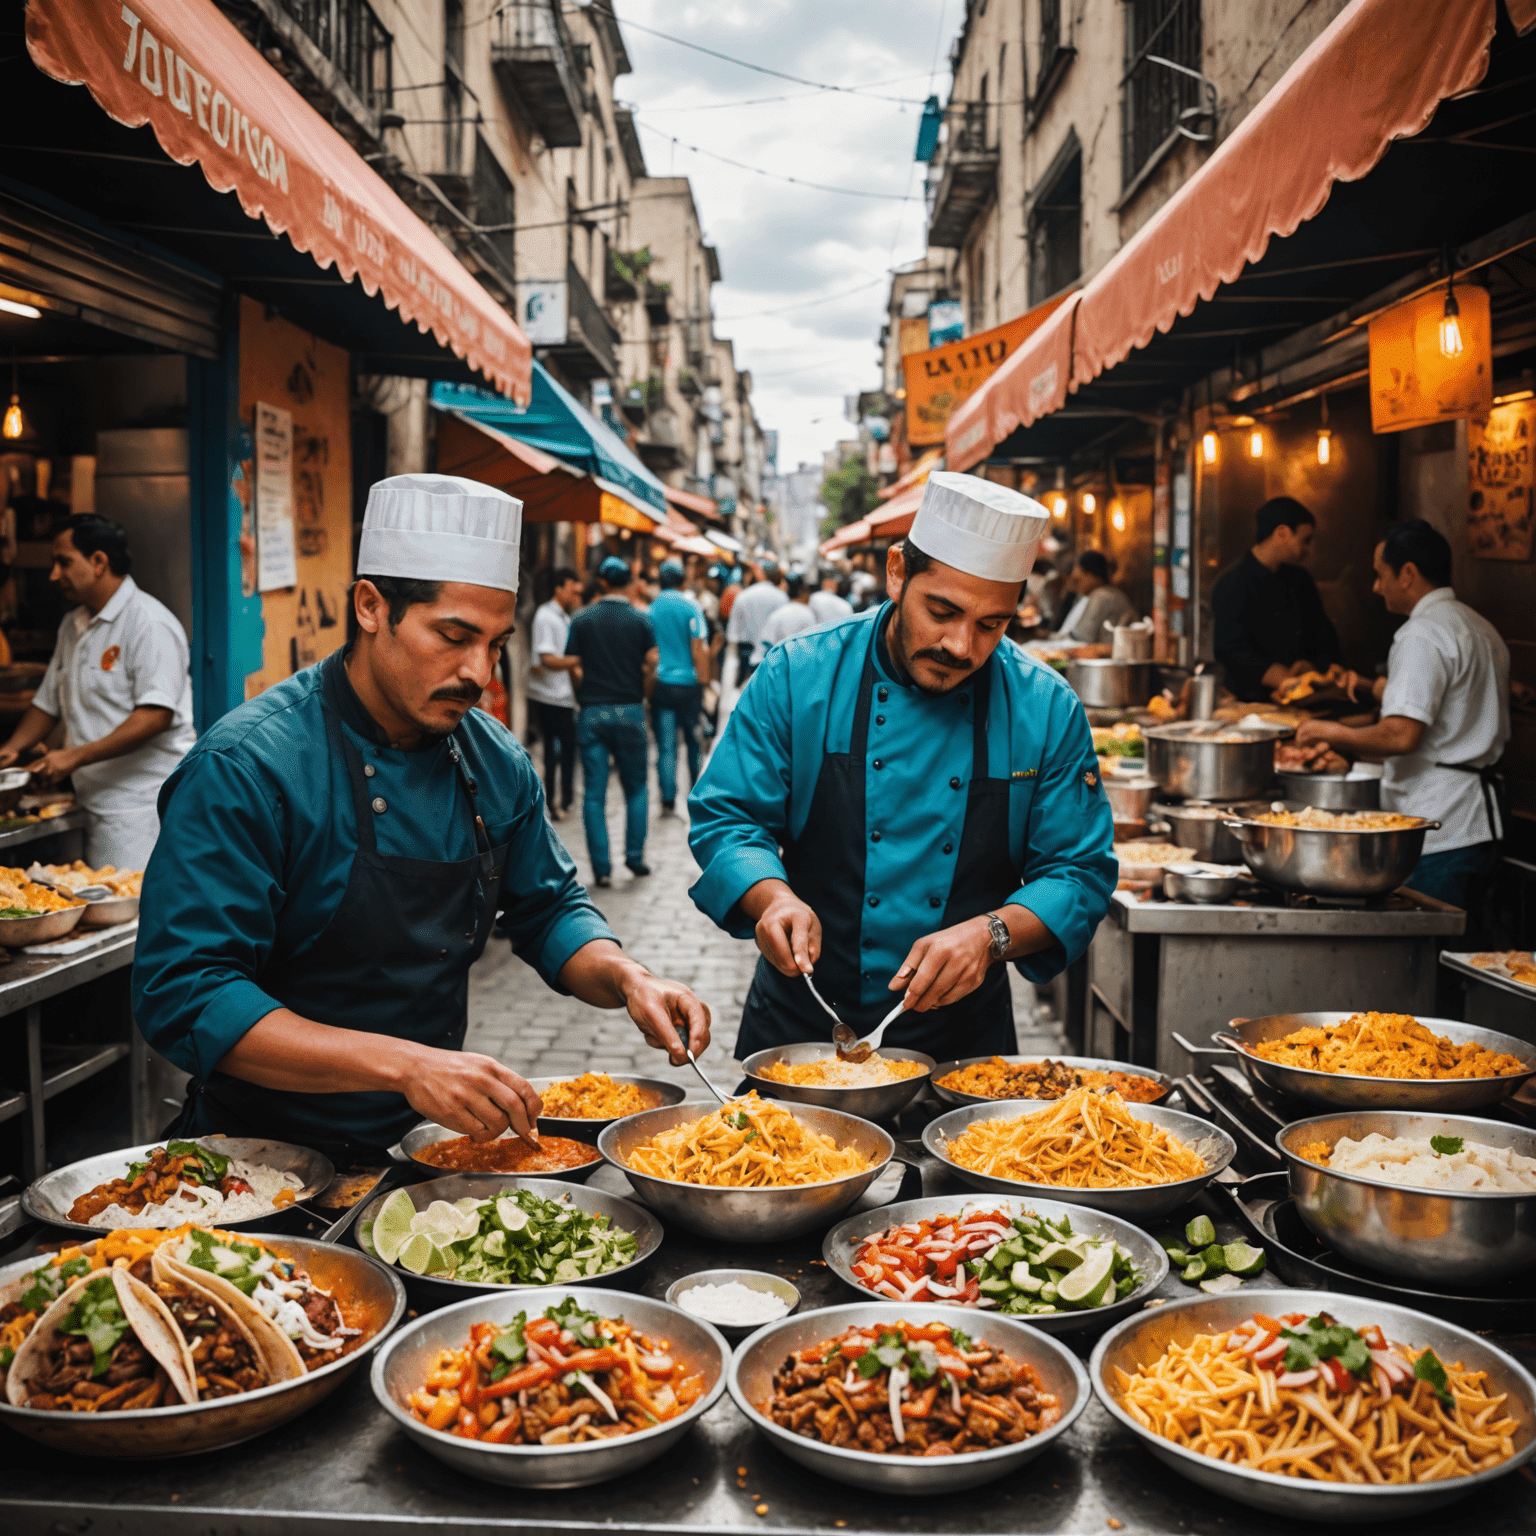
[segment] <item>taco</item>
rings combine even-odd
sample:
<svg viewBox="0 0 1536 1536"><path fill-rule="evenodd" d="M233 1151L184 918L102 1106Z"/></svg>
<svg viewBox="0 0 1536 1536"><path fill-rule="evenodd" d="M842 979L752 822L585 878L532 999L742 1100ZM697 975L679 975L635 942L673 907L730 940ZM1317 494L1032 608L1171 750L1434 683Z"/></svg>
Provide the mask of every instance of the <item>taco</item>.
<svg viewBox="0 0 1536 1536"><path fill-rule="evenodd" d="M6 1374L6 1397L12 1405L44 1411L107 1412L150 1408L197 1401L193 1367L185 1338L164 1302L144 1283L119 1267L77 1277L50 1303L15 1352Z"/></svg>

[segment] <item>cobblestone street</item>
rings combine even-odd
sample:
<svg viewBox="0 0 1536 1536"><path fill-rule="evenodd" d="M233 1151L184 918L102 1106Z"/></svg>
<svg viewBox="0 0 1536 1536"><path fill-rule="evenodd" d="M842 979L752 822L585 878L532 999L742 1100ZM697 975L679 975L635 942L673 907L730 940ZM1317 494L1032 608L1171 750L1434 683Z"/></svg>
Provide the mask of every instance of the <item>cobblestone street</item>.
<svg viewBox="0 0 1536 1536"><path fill-rule="evenodd" d="M626 950L654 971L689 985L712 1010L712 1044L701 1064L714 1082L727 1089L740 1080L731 1057L740 1015L757 958L756 944L726 937L697 909L686 893L700 873L687 845L686 803L680 784L678 816L661 818L652 757L650 832L645 853L653 874L636 879L617 862L612 888L592 893ZM588 1068L666 1074L674 1070L647 1046L625 1012L599 1010L548 989L531 969L513 955L505 941L494 938L470 977L468 1049L494 1055L527 1076L574 1073ZM1010 971L1021 1050L1060 1053L1066 1048L1057 1027L1036 1003L1034 988ZM591 873L581 821L579 787L576 805L557 830L575 857L581 879L590 882ZM608 827L612 848L623 850L623 806L616 779L610 783ZM542 748L535 748L535 760L542 763Z"/></svg>

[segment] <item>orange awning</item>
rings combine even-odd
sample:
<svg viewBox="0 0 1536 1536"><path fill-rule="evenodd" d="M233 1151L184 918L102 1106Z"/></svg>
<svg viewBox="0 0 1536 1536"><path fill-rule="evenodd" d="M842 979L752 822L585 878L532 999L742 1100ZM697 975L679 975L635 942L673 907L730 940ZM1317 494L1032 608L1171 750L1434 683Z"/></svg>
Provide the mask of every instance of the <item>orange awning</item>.
<svg viewBox="0 0 1536 1536"><path fill-rule="evenodd" d="M1418 133L1428 124L1440 102L1472 87L1485 73L1495 26L1495 0L1443 0L1440 4L1403 5L1397 0L1353 0L1211 156L1084 288L1077 303L1065 306L952 417L946 439L950 468L964 469L984 458L1009 432L1061 407L1068 391L1089 383L1185 316L1263 256L1272 238L1288 236L1324 207L1334 183L1366 177L1394 140Z"/></svg>
<svg viewBox="0 0 1536 1536"><path fill-rule="evenodd" d="M42 71L65 84L84 84L107 115L130 127L150 125L163 151L179 165L197 164L214 190L235 192L243 211L349 282L353 280L485 376L501 391L525 401L530 393L531 346L524 334L436 236L338 133L266 62L210 0L133 0L133 6L72 0L28 0L24 25L31 58Z"/></svg>
<svg viewBox="0 0 1536 1536"><path fill-rule="evenodd" d="M911 466L908 471L887 487L880 488L876 493L881 500L889 500L912 486L924 484L931 472L944 468L944 453L940 447L925 451Z"/></svg>
<svg viewBox="0 0 1536 1536"><path fill-rule="evenodd" d="M909 487L881 508L868 514L866 518L873 537L900 537L909 532L924 497L925 488L921 483Z"/></svg>
<svg viewBox="0 0 1536 1536"><path fill-rule="evenodd" d="M667 485L665 489L666 499L674 505L702 516L713 522L722 522L717 505L712 499Z"/></svg>
<svg viewBox="0 0 1536 1536"><path fill-rule="evenodd" d="M842 527L835 535L820 545L820 554L827 555L837 550L868 541L871 536L871 528L868 519L862 519Z"/></svg>

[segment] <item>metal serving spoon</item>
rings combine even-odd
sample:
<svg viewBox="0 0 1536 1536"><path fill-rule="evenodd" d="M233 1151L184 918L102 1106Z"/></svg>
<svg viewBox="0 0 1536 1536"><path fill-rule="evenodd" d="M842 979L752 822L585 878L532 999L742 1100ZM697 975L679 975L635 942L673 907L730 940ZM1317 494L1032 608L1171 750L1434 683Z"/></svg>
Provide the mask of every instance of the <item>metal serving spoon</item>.
<svg viewBox="0 0 1536 1536"><path fill-rule="evenodd" d="M706 1077L698 1063L690 1046L684 1046L689 1061L698 1076L710 1093L718 1099L722 1105L728 1106L734 1103L734 1099L726 1096Z"/></svg>
<svg viewBox="0 0 1536 1536"><path fill-rule="evenodd" d="M874 1054L881 1044L885 1030L904 1010L906 1005L904 997L887 1015L870 1035L845 1050L839 1045L838 1054L842 1060L860 1064Z"/></svg>
<svg viewBox="0 0 1536 1536"><path fill-rule="evenodd" d="M810 974L804 973L803 978L816 1001L834 1022L832 1040L837 1049L838 1058L844 1060L853 1059L847 1053L854 1048L857 1037L853 1029L843 1021L835 1011L824 999L814 985Z"/></svg>

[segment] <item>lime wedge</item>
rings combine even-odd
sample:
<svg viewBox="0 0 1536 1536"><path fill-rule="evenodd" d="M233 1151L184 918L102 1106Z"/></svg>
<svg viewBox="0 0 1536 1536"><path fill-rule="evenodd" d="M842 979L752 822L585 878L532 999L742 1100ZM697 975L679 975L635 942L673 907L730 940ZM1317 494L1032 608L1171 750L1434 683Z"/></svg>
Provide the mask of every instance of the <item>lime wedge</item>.
<svg viewBox="0 0 1536 1536"><path fill-rule="evenodd" d="M1058 1284L1058 1299L1071 1307L1087 1309L1102 1305L1113 1289L1112 1272L1116 1257L1116 1246L1110 1241L1091 1249L1080 1265L1065 1276Z"/></svg>
<svg viewBox="0 0 1536 1536"><path fill-rule="evenodd" d="M394 1191L388 1196L373 1223L372 1240L379 1257L387 1263L394 1263L402 1245L411 1234L413 1220L417 1213L408 1190L402 1188Z"/></svg>
<svg viewBox="0 0 1536 1536"><path fill-rule="evenodd" d="M398 1250L397 1262L409 1271L418 1275L446 1268L441 1251L426 1233L414 1233L408 1237Z"/></svg>
<svg viewBox="0 0 1536 1536"><path fill-rule="evenodd" d="M1242 1241L1235 1241L1224 1246L1225 1267L1233 1276L1250 1277L1262 1273L1266 1265L1265 1251L1257 1249Z"/></svg>
<svg viewBox="0 0 1536 1536"><path fill-rule="evenodd" d="M1208 1216L1202 1215L1191 1220L1187 1225L1185 1231L1188 1250L1192 1253L1207 1247L1216 1241L1216 1233L1214 1224Z"/></svg>

